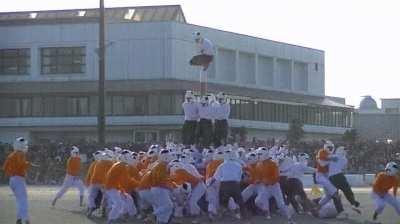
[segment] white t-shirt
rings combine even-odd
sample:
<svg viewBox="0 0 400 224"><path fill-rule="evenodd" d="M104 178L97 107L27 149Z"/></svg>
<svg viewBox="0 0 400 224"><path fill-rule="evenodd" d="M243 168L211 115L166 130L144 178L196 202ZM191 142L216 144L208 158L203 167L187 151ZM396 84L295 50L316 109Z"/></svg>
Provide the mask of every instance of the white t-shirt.
<svg viewBox="0 0 400 224"><path fill-rule="evenodd" d="M294 178L301 179L305 173L311 173L315 172L315 169L306 165L306 164L300 162L296 162L291 168L289 173L288 171L288 178Z"/></svg>
<svg viewBox="0 0 400 224"><path fill-rule="evenodd" d="M331 161L329 165L329 177L343 172L347 165L347 161L348 162L346 158L341 156L336 156L337 160L338 161Z"/></svg>
<svg viewBox="0 0 400 224"><path fill-rule="evenodd" d="M214 47L213 43L209 40L205 38L204 37L202 43L199 43L198 45L199 49L199 53L202 54L210 55L214 55Z"/></svg>
<svg viewBox="0 0 400 224"><path fill-rule="evenodd" d="M225 160L217 169L214 175L214 178L218 181L222 182L227 181L233 181L240 182L242 177L242 166L238 161L234 160Z"/></svg>

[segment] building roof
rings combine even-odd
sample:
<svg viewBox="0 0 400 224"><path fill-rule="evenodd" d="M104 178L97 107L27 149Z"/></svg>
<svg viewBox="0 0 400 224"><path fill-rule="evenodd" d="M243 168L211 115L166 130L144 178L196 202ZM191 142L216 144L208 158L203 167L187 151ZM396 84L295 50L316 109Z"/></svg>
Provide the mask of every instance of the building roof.
<svg viewBox="0 0 400 224"><path fill-rule="evenodd" d="M34 11L12 12L4 12L0 13L0 25L9 25L33 23L47 23L72 22L97 21L100 13L98 8L88 8L84 9L58 10ZM106 18L109 20L115 20L129 22L138 22L161 21L173 21L187 23L182 9L180 5L164 5L162 6L148 6L124 7L106 8L105 11Z"/></svg>
<svg viewBox="0 0 400 224"><path fill-rule="evenodd" d="M377 104L377 102L370 96L364 96L364 98L360 103L359 109L362 110L379 110Z"/></svg>

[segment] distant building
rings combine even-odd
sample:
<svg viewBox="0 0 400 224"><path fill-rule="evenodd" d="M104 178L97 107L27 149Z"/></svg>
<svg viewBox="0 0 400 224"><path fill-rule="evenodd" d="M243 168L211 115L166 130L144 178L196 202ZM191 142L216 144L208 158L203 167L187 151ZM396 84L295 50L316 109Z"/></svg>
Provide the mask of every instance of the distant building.
<svg viewBox="0 0 400 224"><path fill-rule="evenodd" d="M382 103L382 108L379 108L375 100L370 96L365 96L361 102L359 107L356 111L354 118L354 126L361 137L366 139L385 140L400 140L400 99L381 99Z"/></svg>
<svg viewBox="0 0 400 224"><path fill-rule="evenodd" d="M318 138L325 136L339 136L352 126L353 108L346 105L343 98L325 96L325 70L324 51L195 25L188 24L180 6L161 6L106 8L106 105L107 141L118 142L127 141L144 142L164 140L168 136L178 140L183 119L181 106L185 89L199 90L199 69L189 65L189 60L195 53L195 45L192 33L197 30L215 43L216 49L215 61L208 70L208 90L213 93L224 91L230 97L231 109L230 126L234 128L246 127L249 139L281 138L286 135L290 120L295 118L303 121L307 138ZM35 142L63 139L70 140L96 140L98 60L97 54L98 42L98 9L68 10L0 13L0 141L10 141L16 136L24 136Z"/></svg>

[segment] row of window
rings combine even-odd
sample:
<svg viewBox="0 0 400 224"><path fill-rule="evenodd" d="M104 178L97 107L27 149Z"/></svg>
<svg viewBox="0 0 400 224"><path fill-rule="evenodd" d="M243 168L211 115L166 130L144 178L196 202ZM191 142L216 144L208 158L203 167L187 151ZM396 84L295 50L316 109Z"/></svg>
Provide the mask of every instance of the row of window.
<svg viewBox="0 0 400 224"><path fill-rule="evenodd" d="M43 97L37 96L39 97L0 98L0 117L53 117L76 116L97 116L98 107L98 100L96 96L47 96ZM181 104L183 99L183 96L171 94L151 94L149 95L121 96L107 96L105 103L107 115L116 116L141 115L178 115L182 114Z"/></svg>
<svg viewBox="0 0 400 224"><path fill-rule="evenodd" d="M341 108L295 105L282 104L276 103L260 102L248 100L243 100L233 99L231 102L231 118L243 120L268 121L275 122L288 123L294 119L300 120L303 124L338 127L352 127L352 112Z"/></svg>
<svg viewBox="0 0 400 224"><path fill-rule="evenodd" d="M231 113L230 118L242 120L250 120L287 123L294 119L299 119L303 124L338 127L352 127L352 111L341 108L311 106L297 105L292 105L237 99L230 99ZM13 98L0 98L0 117L52 117L75 116L96 116L98 103L96 96L47 96L45 97ZM126 116L179 115L183 114L181 106L183 98L182 94L166 93L150 93L152 94L132 95L112 95L106 97L106 114L110 116Z"/></svg>
<svg viewBox="0 0 400 224"><path fill-rule="evenodd" d="M40 56L41 74L66 74L85 73L86 61L86 47L46 47L44 48L40 48ZM30 64L31 56L29 48L22 48L18 49L0 49L0 75L28 75L30 72Z"/></svg>

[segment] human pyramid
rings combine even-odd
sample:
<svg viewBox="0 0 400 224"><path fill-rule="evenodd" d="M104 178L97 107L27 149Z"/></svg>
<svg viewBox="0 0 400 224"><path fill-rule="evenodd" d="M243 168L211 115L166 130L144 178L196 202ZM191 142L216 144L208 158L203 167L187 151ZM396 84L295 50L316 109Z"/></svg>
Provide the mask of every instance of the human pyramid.
<svg viewBox="0 0 400 224"><path fill-rule="evenodd" d="M79 173L80 165L79 148L73 147L68 161L64 183L52 202L53 207L69 188L75 186L80 190L80 204L82 207L86 184L87 192L87 217L92 218L95 211L99 210L109 223L132 222L142 220L148 223L172 223L176 218L187 217L197 217L207 215L210 221L216 221L228 215L240 220L247 220L254 215L263 216L268 220L274 215L283 215L289 223L294 223L295 214L306 214L319 218L347 217L348 213L344 209L337 190L342 191L356 213L360 213L358 204L342 170L346 164L346 154L343 147L336 147L328 141L318 153L316 169L308 166L309 155L302 153L294 156L286 146L277 144L271 147L250 148L246 149L230 145L222 145L216 148L204 148L201 153L197 148L169 143L162 147L158 145L151 145L147 151L134 152L116 147L112 150L108 149L100 150L93 154L94 160L89 167L84 183L80 180ZM17 204L17 223L29 223L28 206L25 177L29 164L25 159L25 154L28 149L27 140L18 137L14 144L14 151L8 157L3 166L4 171L10 178L10 186L16 198ZM389 162L384 170L376 175L371 194L375 204L374 221L381 214L386 203L391 204L400 216L400 204L393 195L388 192L392 188L396 192L399 180L399 168L395 162ZM304 190L301 178L305 173L314 173L316 183L324 189L324 194L310 201Z"/></svg>

